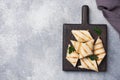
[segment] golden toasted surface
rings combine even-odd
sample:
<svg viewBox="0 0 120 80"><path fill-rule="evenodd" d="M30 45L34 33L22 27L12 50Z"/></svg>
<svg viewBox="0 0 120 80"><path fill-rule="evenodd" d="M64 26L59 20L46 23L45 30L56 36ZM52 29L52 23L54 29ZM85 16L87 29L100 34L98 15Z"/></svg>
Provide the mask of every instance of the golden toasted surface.
<svg viewBox="0 0 120 80"><path fill-rule="evenodd" d="M81 65L77 67L82 68L93 70L98 72L98 69L96 61L94 59L93 61L88 58L82 58L81 60L80 58Z"/></svg>
<svg viewBox="0 0 120 80"><path fill-rule="evenodd" d="M71 40L71 42L75 49L78 54L79 52L79 58L84 58L85 57L93 54L92 49L93 51L93 48L94 40L91 40L85 43L82 43L77 41Z"/></svg>
<svg viewBox="0 0 120 80"><path fill-rule="evenodd" d="M66 57L67 60L75 67L78 61L78 59L79 57L77 52L75 51L71 53L69 53L69 50L68 50L70 46L70 43L68 46Z"/></svg>
<svg viewBox="0 0 120 80"><path fill-rule="evenodd" d="M98 58L97 60L97 64L100 65L100 64L104 58L106 54L102 41L100 38L101 37L98 37L94 46L94 54L96 54Z"/></svg>
<svg viewBox="0 0 120 80"><path fill-rule="evenodd" d="M72 30L72 34L73 34L77 41L81 42L85 42L93 39L91 35L88 30Z"/></svg>

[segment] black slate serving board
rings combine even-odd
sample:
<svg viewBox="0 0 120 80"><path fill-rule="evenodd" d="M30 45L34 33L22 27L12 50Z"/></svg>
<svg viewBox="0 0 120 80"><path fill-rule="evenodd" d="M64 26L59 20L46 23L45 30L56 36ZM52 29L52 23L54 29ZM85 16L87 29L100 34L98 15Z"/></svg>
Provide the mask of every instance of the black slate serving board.
<svg viewBox="0 0 120 80"><path fill-rule="evenodd" d="M66 56L66 55L68 44L71 44L70 40L75 40L74 36L72 35L71 30L89 30L93 38L96 40L98 36L93 30L94 27L97 27L101 29L102 30L102 34L100 36L103 42L104 47L107 54L107 26L106 24L89 24L89 7L86 5L85 4L82 8L82 24L63 24L63 56L62 60L63 64L62 68L63 66L63 71L90 71L92 70L82 69L78 68L77 66L80 65L80 64L79 60L77 65L76 67L73 67L70 62L67 61ZM106 55L104 59L101 63L98 68L99 70L99 72L103 72L107 70L107 55Z"/></svg>

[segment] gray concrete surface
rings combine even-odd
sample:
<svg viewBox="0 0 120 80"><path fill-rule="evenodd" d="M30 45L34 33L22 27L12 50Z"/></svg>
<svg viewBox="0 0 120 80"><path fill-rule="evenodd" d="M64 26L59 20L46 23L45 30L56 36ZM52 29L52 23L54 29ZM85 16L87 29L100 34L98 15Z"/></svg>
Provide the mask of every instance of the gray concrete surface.
<svg viewBox="0 0 120 80"><path fill-rule="evenodd" d="M102 12L97 9L95 0L0 0L0 80L119 80L120 78L120 39L118 34L111 25L107 22L105 18L103 17ZM80 23L81 21L81 6L83 5L85 4L89 5L90 9L90 22L93 23L99 24L103 23L108 25L108 35L109 33L108 40L108 71L106 72L95 73L93 72L66 72L62 71L62 29L63 23Z"/></svg>

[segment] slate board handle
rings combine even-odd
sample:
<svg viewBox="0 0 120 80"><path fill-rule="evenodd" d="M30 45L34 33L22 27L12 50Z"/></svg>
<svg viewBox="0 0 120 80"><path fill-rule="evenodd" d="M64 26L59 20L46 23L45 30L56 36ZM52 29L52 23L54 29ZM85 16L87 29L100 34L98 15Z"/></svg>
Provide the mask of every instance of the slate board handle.
<svg viewBox="0 0 120 80"><path fill-rule="evenodd" d="M83 5L82 8L82 24L85 25L89 24L89 7L87 5Z"/></svg>

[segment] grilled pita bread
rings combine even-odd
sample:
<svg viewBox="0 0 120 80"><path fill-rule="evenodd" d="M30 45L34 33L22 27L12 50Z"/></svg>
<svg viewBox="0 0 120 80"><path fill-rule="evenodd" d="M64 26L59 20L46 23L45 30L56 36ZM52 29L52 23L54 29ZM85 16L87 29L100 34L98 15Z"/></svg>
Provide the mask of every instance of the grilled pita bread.
<svg viewBox="0 0 120 80"><path fill-rule="evenodd" d="M100 64L104 58L106 54L102 41L99 36L98 39L97 38L96 42L94 46L94 54L97 55L98 59L97 60L97 64L100 65Z"/></svg>
<svg viewBox="0 0 120 80"><path fill-rule="evenodd" d="M73 34L77 41L81 42L85 42L93 39L91 35L88 30L72 30L72 34Z"/></svg>
<svg viewBox="0 0 120 80"><path fill-rule="evenodd" d="M90 58L83 58L81 60L80 58L81 65L77 67L79 68L83 68L86 69L93 70L98 72L98 69L97 64L95 60L91 60Z"/></svg>
<svg viewBox="0 0 120 80"><path fill-rule="evenodd" d="M66 58L74 67L76 66L79 56L77 52L73 51L75 52L69 53L69 49L70 45L68 45L67 53Z"/></svg>
<svg viewBox="0 0 120 80"><path fill-rule="evenodd" d="M93 52L93 48L94 40L93 39L85 43L79 43L81 42L71 40L71 42L75 49L78 54L79 52L79 58L83 58L87 56L92 55L93 54L92 50Z"/></svg>

